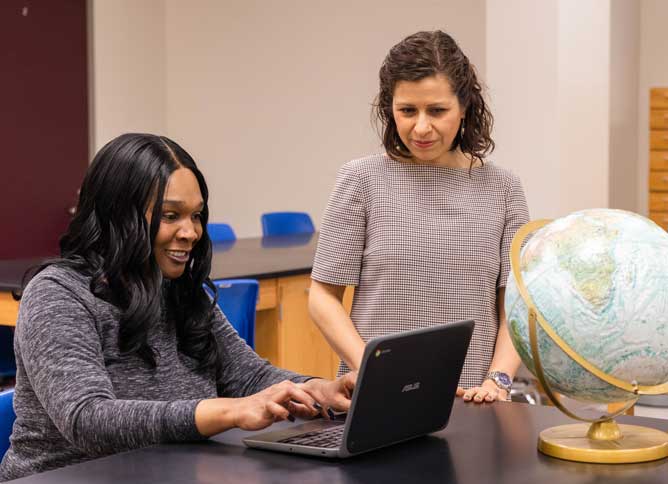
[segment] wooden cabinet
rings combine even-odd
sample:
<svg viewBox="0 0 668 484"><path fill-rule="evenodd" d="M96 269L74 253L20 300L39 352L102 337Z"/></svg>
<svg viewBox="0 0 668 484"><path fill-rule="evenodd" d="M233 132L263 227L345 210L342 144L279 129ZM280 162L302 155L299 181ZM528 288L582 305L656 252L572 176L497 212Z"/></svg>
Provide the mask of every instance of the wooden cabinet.
<svg viewBox="0 0 668 484"><path fill-rule="evenodd" d="M649 176L649 216L656 223L668 231L668 88L653 88L650 92L650 106L649 125L650 129Z"/></svg>
<svg viewBox="0 0 668 484"><path fill-rule="evenodd" d="M6 292L2 291L4 292L0 292L0 325L9 326L15 326L18 313L19 302L14 300L12 296L11 292Z"/></svg>
<svg viewBox="0 0 668 484"><path fill-rule="evenodd" d="M257 311L255 340L257 353L276 366L308 375L329 378L335 377L339 364L339 359L308 314L308 294L311 281L309 273L270 280L260 280L260 290L276 281L276 298L277 306ZM352 299L352 288L348 288L344 297L344 305L349 311Z"/></svg>
<svg viewBox="0 0 668 484"><path fill-rule="evenodd" d="M668 109L668 88L654 88L650 90L650 109Z"/></svg>

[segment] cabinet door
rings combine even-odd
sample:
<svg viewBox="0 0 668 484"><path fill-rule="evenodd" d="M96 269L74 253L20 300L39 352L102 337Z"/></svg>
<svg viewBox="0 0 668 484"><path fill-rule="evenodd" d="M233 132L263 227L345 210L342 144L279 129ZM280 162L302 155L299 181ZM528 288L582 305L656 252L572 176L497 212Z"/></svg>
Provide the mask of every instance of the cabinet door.
<svg viewBox="0 0 668 484"><path fill-rule="evenodd" d="M668 88L654 88L650 90L650 107L653 109L668 109Z"/></svg>
<svg viewBox="0 0 668 484"><path fill-rule="evenodd" d="M9 326L15 326L17 318L18 312L19 302L14 300L10 292L6 292L2 291L4 292L0 292L0 325Z"/></svg>
<svg viewBox="0 0 668 484"><path fill-rule="evenodd" d="M310 318L308 312L308 291L311 283L310 274L279 278L279 338L281 367L307 375L334 378L338 367L338 358L324 338L315 324Z"/></svg>
<svg viewBox="0 0 668 484"><path fill-rule="evenodd" d="M650 149L655 150L668 150L668 130L650 130Z"/></svg>
<svg viewBox="0 0 668 484"><path fill-rule="evenodd" d="M650 192L650 212L668 212L668 193L664 192Z"/></svg>
<svg viewBox="0 0 668 484"><path fill-rule="evenodd" d="M668 171L668 151L660 151L650 151L650 169L657 171Z"/></svg>
<svg viewBox="0 0 668 484"><path fill-rule="evenodd" d="M661 191L663 192L668 191L668 171L650 171L649 186L651 191Z"/></svg>
<svg viewBox="0 0 668 484"><path fill-rule="evenodd" d="M650 112L650 129L668 129L668 109L652 109Z"/></svg>

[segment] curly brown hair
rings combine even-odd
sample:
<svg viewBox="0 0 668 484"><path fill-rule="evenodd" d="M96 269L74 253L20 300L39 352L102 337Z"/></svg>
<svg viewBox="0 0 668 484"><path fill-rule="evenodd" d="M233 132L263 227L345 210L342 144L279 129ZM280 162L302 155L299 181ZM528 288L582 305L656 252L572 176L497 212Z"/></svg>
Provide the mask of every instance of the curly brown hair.
<svg viewBox="0 0 668 484"><path fill-rule="evenodd" d="M394 158L410 158L412 155L399 136L393 114L392 104L395 86L400 81L418 81L430 76L443 75L447 78L465 113L465 130L460 129L453 142L450 151L460 148L462 152L482 162L484 157L493 151L495 144L490 135L493 124L493 117L484 99L481 84L477 77L475 68L451 36L441 31L420 31L409 36L391 48L379 71L380 89L373 106L373 113L380 124L379 132L388 155Z"/></svg>

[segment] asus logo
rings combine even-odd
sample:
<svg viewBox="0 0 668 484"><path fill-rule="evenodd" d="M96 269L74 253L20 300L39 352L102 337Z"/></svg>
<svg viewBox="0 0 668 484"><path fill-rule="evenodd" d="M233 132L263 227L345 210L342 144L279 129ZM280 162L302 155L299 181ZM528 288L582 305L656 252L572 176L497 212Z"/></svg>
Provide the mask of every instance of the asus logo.
<svg viewBox="0 0 668 484"><path fill-rule="evenodd" d="M420 388L420 382L416 382L414 383L405 385L402 390L402 394L404 392L407 392L417 390Z"/></svg>

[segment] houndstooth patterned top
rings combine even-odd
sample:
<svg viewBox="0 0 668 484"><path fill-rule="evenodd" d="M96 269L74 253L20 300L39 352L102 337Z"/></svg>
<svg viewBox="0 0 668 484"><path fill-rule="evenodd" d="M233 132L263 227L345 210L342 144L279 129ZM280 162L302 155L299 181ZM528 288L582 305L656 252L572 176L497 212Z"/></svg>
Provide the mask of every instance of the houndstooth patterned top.
<svg viewBox="0 0 668 484"><path fill-rule="evenodd" d="M498 326L496 290L505 286L510 268L509 249L514 234L528 219L528 209L519 178L508 171L488 162L471 170L441 167L395 161L382 153L347 162L342 166L323 217L312 275L313 280L331 284L356 286L351 317L362 339L366 341L376 336L467 319L475 319L475 329L460 381L464 388L480 385L485 377L493 356ZM339 375L349 370L342 362Z"/></svg>

